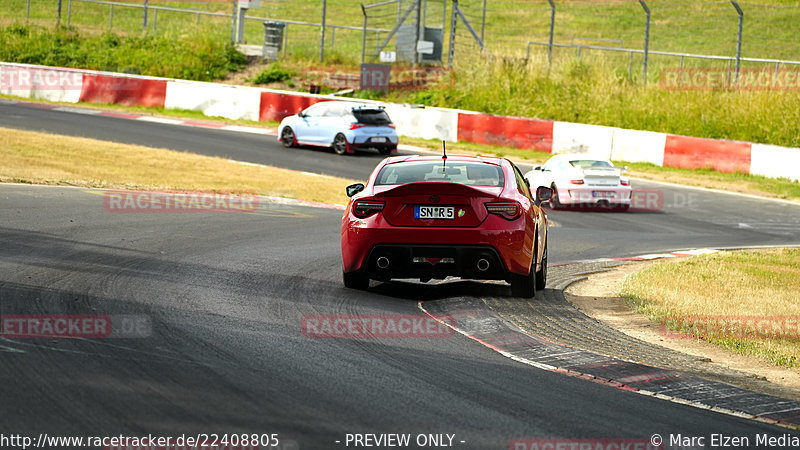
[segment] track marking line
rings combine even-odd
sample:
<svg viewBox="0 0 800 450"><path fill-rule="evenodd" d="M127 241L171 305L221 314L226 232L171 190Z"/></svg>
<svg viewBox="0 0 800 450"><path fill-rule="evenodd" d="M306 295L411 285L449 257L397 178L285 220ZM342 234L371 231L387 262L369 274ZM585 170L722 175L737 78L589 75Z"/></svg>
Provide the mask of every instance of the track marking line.
<svg viewBox="0 0 800 450"><path fill-rule="evenodd" d="M593 375L538 362L522 357L513 354L489 343L446 321L441 320L426 310L423 305L424 301L418 301L417 307L425 314L443 325L452 329L462 335L512 360L540 369L582 379L626 391L675 403L715 412L739 418L749 419L754 421L796 429L796 426L765 417L758 416L722 407L715 407L696 401L692 401L629 386L624 385L617 381L598 377Z"/></svg>

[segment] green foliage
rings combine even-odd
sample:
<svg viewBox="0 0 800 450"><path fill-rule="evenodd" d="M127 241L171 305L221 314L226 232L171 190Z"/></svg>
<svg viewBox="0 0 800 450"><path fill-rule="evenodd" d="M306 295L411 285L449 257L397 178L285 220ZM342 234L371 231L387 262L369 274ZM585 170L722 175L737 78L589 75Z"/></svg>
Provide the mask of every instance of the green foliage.
<svg viewBox="0 0 800 450"><path fill-rule="evenodd" d="M211 81L224 78L229 72L239 70L247 64L247 57L228 44L204 36L180 37L162 35L152 36L136 36L111 34L87 35L81 33L74 28L62 27L52 30L40 27L16 24L0 29L0 60L12 62L110 71L203 81Z"/></svg>
<svg viewBox="0 0 800 450"><path fill-rule="evenodd" d="M420 92L391 92L382 99L387 100L478 111L495 114L521 116L662 132L701 137L747 141L796 147L800 147L800 90L753 90L729 91L667 90L655 81L644 86L634 73L632 77L600 57L556 62L548 72L546 59L514 62L508 59L484 59L460 63L439 82ZM652 75L657 77L660 69L655 67Z"/></svg>
<svg viewBox="0 0 800 450"><path fill-rule="evenodd" d="M294 73L290 70L283 67L277 63L273 63L265 69L250 81L256 84L265 84L290 80Z"/></svg>

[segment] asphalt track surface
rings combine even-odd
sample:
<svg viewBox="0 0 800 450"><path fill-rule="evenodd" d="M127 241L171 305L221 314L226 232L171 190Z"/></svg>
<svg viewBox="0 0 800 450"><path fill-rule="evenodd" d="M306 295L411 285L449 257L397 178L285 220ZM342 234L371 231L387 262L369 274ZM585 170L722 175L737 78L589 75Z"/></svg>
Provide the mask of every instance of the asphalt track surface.
<svg viewBox="0 0 800 450"><path fill-rule="evenodd" d="M202 433L278 433L282 441L295 441L299 448L344 448L346 433L455 433L454 448L503 449L515 438L649 438L653 433L698 436L720 433L731 436L782 435L785 429L635 394L518 364L464 337L400 339L318 339L305 337L299 329L302 317L314 314L420 314L416 302L469 296L476 284L464 281L433 288L402 282L376 284L366 293L342 288L339 237L340 211L265 203L255 214L119 214L104 210L102 192L60 187L3 185L0 189L0 314L132 314L148 317L154 327L151 337L132 339L0 339L0 424L4 433L86 436L144 435L173 436ZM800 208L788 204L696 190L641 183L637 186L662 190L663 209L640 213L555 211L549 216L559 225L551 230L550 262L620 256L689 248L795 244L800 242ZM381 157L367 154L345 158L318 149L285 150L268 137L90 116L0 104L0 125L184 150L285 167L364 179ZM510 297L510 288L481 286L481 293Z"/></svg>

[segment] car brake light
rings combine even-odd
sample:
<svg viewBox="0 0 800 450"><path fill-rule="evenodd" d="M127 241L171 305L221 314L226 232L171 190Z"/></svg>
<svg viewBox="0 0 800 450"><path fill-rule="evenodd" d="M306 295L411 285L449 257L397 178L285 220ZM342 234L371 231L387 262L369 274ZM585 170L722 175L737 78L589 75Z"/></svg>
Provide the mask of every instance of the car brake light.
<svg viewBox="0 0 800 450"><path fill-rule="evenodd" d="M390 122L387 126L394 129L396 128L395 124L391 123Z"/></svg>
<svg viewBox="0 0 800 450"><path fill-rule="evenodd" d="M515 202L503 202L501 203L487 203L486 208L488 213L498 215L506 219L511 220L515 219L520 216L521 212L521 208L519 204Z"/></svg>
<svg viewBox="0 0 800 450"><path fill-rule="evenodd" d="M352 130L364 127L366 126L365 124L357 123L358 122L353 122L352 124L351 122L350 129Z"/></svg>
<svg viewBox="0 0 800 450"><path fill-rule="evenodd" d="M385 202L373 201L356 201L353 207L353 214L357 217L361 218L365 218L382 211L385 205Z"/></svg>
<svg viewBox="0 0 800 450"><path fill-rule="evenodd" d="M584 180L582 179L577 179L573 180L570 180L570 183L573 184L580 185L584 184Z"/></svg>
<svg viewBox="0 0 800 450"><path fill-rule="evenodd" d="M621 179L620 182L621 185L624 186L630 186L630 181L626 179Z"/></svg>

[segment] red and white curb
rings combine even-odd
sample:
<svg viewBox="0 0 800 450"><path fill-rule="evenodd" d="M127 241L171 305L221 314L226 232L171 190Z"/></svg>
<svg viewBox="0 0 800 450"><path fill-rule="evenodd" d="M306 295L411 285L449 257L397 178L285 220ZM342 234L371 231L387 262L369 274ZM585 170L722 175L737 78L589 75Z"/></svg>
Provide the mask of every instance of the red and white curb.
<svg viewBox="0 0 800 450"><path fill-rule="evenodd" d="M715 253L721 250L717 249L704 248L700 249L693 249L671 252L646 254L642 255L626 257L597 258L593 259L575 260L549 263L549 266L559 266L579 264L586 264L619 261L643 261L667 258L686 257L696 256Z"/></svg>

